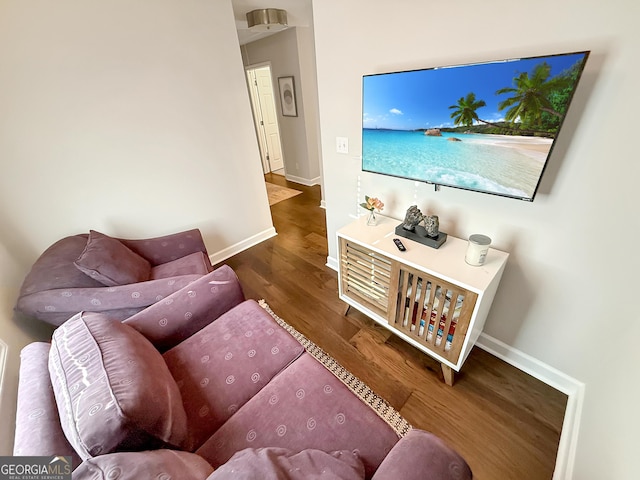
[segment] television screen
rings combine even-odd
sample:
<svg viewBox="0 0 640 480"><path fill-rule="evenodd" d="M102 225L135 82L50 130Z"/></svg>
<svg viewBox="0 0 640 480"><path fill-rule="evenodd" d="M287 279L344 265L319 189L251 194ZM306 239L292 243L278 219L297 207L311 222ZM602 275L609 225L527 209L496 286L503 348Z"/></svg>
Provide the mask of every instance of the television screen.
<svg viewBox="0 0 640 480"><path fill-rule="evenodd" d="M529 201L533 199L589 54L585 52L569 53L363 76L362 170L440 185L493 194Z"/></svg>

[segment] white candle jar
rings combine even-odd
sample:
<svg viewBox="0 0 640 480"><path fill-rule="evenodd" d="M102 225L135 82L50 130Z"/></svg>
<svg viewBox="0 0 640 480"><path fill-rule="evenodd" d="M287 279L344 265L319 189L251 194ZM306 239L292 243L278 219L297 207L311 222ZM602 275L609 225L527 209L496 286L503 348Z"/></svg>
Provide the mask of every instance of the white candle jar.
<svg viewBox="0 0 640 480"><path fill-rule="evenodd" d="M479 234L474 234L469 237L467 250L465 258L466 263L473 266L479 266L484 264L491 242L491 238L487 236Z"/></svg>

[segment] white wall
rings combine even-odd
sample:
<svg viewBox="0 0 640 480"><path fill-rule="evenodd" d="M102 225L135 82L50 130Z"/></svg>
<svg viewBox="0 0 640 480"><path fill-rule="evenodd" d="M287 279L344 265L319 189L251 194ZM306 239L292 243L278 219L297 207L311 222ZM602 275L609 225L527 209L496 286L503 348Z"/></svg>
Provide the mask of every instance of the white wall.
<svg viewBox="0 0 640 480"><path fill-rule="evenodd" d="M3 390L0 432L6 432L14 413L18 352L25 342L48 335L13 318L12 309L19 287L31 264L46 247L64 236L94 229L125 238L143 238L197 227L202 230L209 252L229 251L249 240L257 240L274 234L259 157L230 0L202 1L141 0L137 1L62 0L47 2L31 0L4 0L0 4L0 338L10 344ZM10 452L10 444L2 444L0 454Z"/></svg>
<svg viewBox="0 0 640 480"><path fill-rule="evenodd" d="M230 1L137 1L60 0L56 2L4 1L0 8L0 156L3 165L0 180L0 219L19 241L26 261L62 235L95 229L122 236L142 237L197 226L201 228L212 252L272 227L259 158Z"/></svg>
<svg viewBox="0 0 640 480"><path fill-rule="evenodd" d="M317 88L315 73L315 55L313 41L313 29L309 27L295 27L242 46L243 60L246 66L270 62L278 108L278 116L286 175L287 179L307 185L314 185L320 183L320 163L318 129L318 111ZM298 117L283 116L281 112L277 77L294 75Z"/></svg>
<svg viewBox="0 0 640 480"><path fill-rule="evenodd" d="M541 0L534 5L502 0L456 2L455 7L443 2L363 0L355 1L326 0L313 2L320 108L320 121L329 244L329 262L336 262L335 231L360 213L356 203L366 194L380 197L388 204L385 213L400 219L409 205L417 203L421 211L439 215L442 230L463 238L476 231L493 237L495 247L512 253L485 330L488 334L586 384L586 395L579 428L573 478L583 480L608 478L625 479L636 478L639 387L635 368L640 362L638 315L634 307L640 258L637 252L638 214L636 192L640 169L634 142L638 93L640 32L636 24L640 11L637 3L618 0L610 2ZM525 202L447 188L435 193L432 187L361 172L361 78L364 74L588 49L592 53L535 202ZM335 154L336 136L349 137L350 155Z"/></svg>

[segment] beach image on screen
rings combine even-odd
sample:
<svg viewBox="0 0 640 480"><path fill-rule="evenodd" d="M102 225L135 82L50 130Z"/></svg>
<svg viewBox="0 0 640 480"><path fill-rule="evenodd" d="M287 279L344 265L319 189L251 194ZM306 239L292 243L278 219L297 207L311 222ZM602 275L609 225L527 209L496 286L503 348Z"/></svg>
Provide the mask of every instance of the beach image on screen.
<svg viewBox="0 0 640 480"><path fill-rule="evenodd" d="M362 170L437 184L528 200L532 200L584 66L588 52L577 53L373 75L363 76L363 99Z"/></svg>

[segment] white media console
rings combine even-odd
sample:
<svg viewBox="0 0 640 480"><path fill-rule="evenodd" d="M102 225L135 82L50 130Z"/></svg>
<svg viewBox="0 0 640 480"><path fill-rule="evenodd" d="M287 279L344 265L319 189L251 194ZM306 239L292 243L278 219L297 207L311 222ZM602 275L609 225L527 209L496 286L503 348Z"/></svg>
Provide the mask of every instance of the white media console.
<svg viewBox="0 0 640 480"><path fill-rule="evenodd" d="M351 307L356 308L406 341L441 363L445 382L453 386L454 372L459 371L481 333L507 261L508 253L490 248L483 266L470 266L465 261L467 241L449 235L445 243L437 249L400 237L407 250L400 252L394 243L395 229L401 222L381 215L376 226L367 226L365 216L338 230L339 296Z"/></svg>

